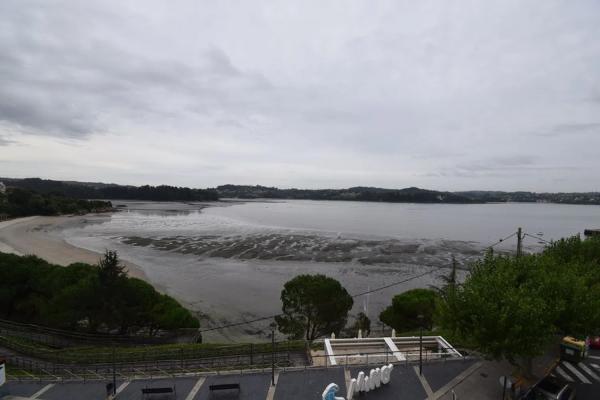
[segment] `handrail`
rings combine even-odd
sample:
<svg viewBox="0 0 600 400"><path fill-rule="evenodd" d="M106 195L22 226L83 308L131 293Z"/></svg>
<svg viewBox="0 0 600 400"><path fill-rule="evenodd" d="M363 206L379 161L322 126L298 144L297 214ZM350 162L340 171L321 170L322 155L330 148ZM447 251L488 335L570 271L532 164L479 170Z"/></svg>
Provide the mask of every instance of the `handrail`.
<svg viewBox="0 0 600 400"><path fill-rule="evenodd" d="M125 335L105 333L100 332L96 333L90 333L74 331L70 331L39 325L0 319L0 330L13 330L21 332L26 332L79 340L100 341L121 341L125 342L130 341L134 341L163 342L178 337L197 333L198 329L184 328L171 331L160 331L161 335L157 336L135 335Z"/></svg>

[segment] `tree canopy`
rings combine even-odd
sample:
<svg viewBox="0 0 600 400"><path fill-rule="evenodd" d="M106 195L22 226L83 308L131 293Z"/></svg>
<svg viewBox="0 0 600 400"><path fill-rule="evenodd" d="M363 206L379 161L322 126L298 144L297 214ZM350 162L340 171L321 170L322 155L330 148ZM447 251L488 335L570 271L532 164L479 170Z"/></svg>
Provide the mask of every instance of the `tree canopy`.
<svg viewBox="0 0 600 400"><path fill-rule="evenodd" d="M280 331L294 338L299 338L303 336L308 340L313 340L318 337L334 333L338 335L341 330L346 325L348 313L353 305L353 299L337 280L320 274L315 275L299 275L286 283L281 293L282 307L283 314L275 318Z"/></svg>
<svg viewBox="0 0 600 400"><path fill-rule="evenodd" d="M105 199L165 201L215 201L219 199L217 191L213 189L194 189L186 187L177 187L165 185L155 186L143 185L145 186L135 186L111 184L75 182L67 182L35 178L28 178L24 179L4 179L4 182L10 187L19 188L37 192L41 194L47 195L51 194L78 199Z"/></svg>
<svg viewBox="0 0 600 400"><path fill-rule="evenodd" d="M116 251L106 250L103 258L99 260L98 265L98 274L101 282L107 286L115 284L119 280L126 276L125 266L121 264Z"/></svg>
<svg viewBox="0 0 600 400"><path fill-rule="evenodd" d="M540 254L524 255L520 257L487 255L484 259L475 264L465 282L446 292L440 302L439 321L444 328L449 329L464 339L472 346L495 359L506 359L515 364L543 353L557 336L567 334L582 337L600 333L600 239L583 240L578 237L571 237L552 244Z"/></svg>
<svg viewBox="0 0 600 400"><path fill-rule="evenodd" d="M380 321L400 332L414 330L422 327L428 329L433 328L433 319L438 295L435 290L427 289L413 289L395 296L392 300L392 304L385 309L380 314ZM422 314L422 321L418 318Z"/></svg>
<svg viewBox="0 0 600 400"><path fill-rule="evenodd" d="M22 256L0 253L0 318L22 322L38 324L56 328L94 332L145 333L154 334L159 330L172 330L182 328L197 328L199 324L197 319L171 297L159 293L149 284L139 279L127 277L123 272L113 273L121 268L116 252L108 252L101 261L113 272L102 276L102 269L88 264L77 263L64 267L50 264L43 260L34 256Z"/></svg>
<svg viewBox="0 0 600 400"><path fill-rule="evenodd" d="M112 207L111 203L106 201L76 199L65 197L59 194L41 194L29 190L17 188L9 188L4 194L0 192L0 214L5 214L12 217L19 217L33 215L53 215L79 213L85 213L97 211L103 211Z"/></svg>
<svg viewBox="0 0 600 400"><path fill-rule="evenodd" d="M395 202L444 203L474 203L479 202L468 197L449 192L444 192L422 189L414 187L402 189L388 189L369 187L354 187L346 189L281 189L273 187L238 185L223 185L216 188L221 197L252 198L304 199L323 200L370 201Z"/></svg>
<svg viewBox="0 0 600 400"><path fill-rule="evenodd" d="M354 323L349 327L348 332L351 336L357 335L358 331L360 330L363 336L367 338L370 334L371 328L371 321L365 313L361 311L356 315Z"/></svg>

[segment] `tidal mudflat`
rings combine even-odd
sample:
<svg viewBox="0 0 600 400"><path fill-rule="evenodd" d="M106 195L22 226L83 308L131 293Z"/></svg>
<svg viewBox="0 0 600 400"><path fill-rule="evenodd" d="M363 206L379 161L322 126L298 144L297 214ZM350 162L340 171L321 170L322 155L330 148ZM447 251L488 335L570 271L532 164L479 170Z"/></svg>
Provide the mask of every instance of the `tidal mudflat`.
<svg viewBox="0 0 600 400"><path fill-rule="evenodd" d="M481 256L482 250L478 243L444 240L400 240L396 239L380 240L371 240L299 234L266 233L228 236L204 235L193 237L180 236L162 237L149 237L131 236L122 238L121 242L128 245L146 247L175 253L240 260L260 260L338 263L356 263L362 265L389 264L416 264L440 267L448 267L449 263L448 254L456 254L461 261L459 268L465 268L468 264Z"/></svg>
<svg viewBox="0 0 600 400"><path fill-rule="evenodd" d="M117 202L121 211L112 214L74 217L55 224L50 220L31 228L18 231L28 240L20 241L12 234L11 244L28 243L29 237L37 238L33 246L20 246L19 252L36 253L56 243L69 244L70 253L46 250L49 255L80 254L91 260L106 249L118 250L122 258L141 273L143 277L159 289L177 298L201 316L203 328L210 328L275 314L280 311L280 291L287 280L301 273L322 273L338 279L352 295L427 272L431 273L409 282L356 299L353 313L366 310L372 320L377 322L379 311L389 303L393 295L412 288L440 284L439 276L447 274L453 255L457 260L463 278L470 264L484 254L486 246L515 231L519 225L526 231L550 240L577 233L592 223L600 226L600 207L537 204L442 205L304 201L269 201L202 203ZM205 333L206 340L235 340L265 338L270 320ZM497 246L495 250L509 252L515 248L515 240L510 240ZM524 244L529 251L539 250L540 244L530 238ZM73 252L74 247L86 252ZM44 235L51 239L42 241Z"/></svg>

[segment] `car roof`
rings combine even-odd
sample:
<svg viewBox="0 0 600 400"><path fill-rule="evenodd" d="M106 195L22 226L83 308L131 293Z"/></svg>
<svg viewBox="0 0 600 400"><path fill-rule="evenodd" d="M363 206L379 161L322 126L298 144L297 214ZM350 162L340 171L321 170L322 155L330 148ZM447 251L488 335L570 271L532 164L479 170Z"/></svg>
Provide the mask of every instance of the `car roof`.
<svg viewBox="0 0 600 400"><path fill-rule="evenodd" d="M535 386L540 389L549 393L557 394L569 384L562 381L555 377L550 375L545 378Z"/></svg>

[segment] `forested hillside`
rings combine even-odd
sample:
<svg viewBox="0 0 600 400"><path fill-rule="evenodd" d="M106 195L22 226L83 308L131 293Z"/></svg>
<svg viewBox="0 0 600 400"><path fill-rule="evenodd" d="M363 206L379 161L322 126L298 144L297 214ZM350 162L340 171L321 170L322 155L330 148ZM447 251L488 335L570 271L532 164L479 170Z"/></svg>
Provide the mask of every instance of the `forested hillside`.
<svg viewBox="0 0 600 400"><path fill-rule="evenodd" d="M42 194L29 190L17 188L8 188L5 193L0 193L0 215L11 217L20 217L34 215L53 215L97 212L111 210L112 208L111 202L107 201L77 199L66 197L60 194Z"/></svg>
<svg viewBox="0 0 600 400"><path fill-rule="evenodd" d="M136 200L165 201L214 201L218 200L218 193L212 189L193 189L185 187L177 187L164 185L156 186L128 186L112 184L92 183L68 182L35 178L18 179L6 178L0 178L8 187L13 187L32 190L42 194L57 194L78 199L103 199Z"/></svg>
<svg viewBox="0 0 600 400"><path fill-rule="evenodd" d="M82 199L145 200L152 201L216 201L223 198L257 199L261 198L276 199L335 200L394 202L425 203L466 203L509 202L543 202L569 204L600 204L600 192L587 192L541 193L525 191L508 192L504 191L460 191L454 192L430 190L413 187L401 189L389 189L373 187L353 187L345 189L283 189L258 185L222 185L214 189L197 189L164 185L156 186L134 186L100 183L49 180L37 178L16 179L12 178L0 178L7 186L31 190L44 194L51 194Z"/></svg>
<svg viewBox="0 0 600 400"><path fill-rule="evenodd" d="M386 189L370 187L356 187L345 189L280 189L272 187L256 186L223 185L216 188L221 197L242 198L250 199L257 198L294 199L327 200L375 201L388 202L440 203L475 203L480 201L449 192L442 192L411 187L403 189Z"/></svg>

